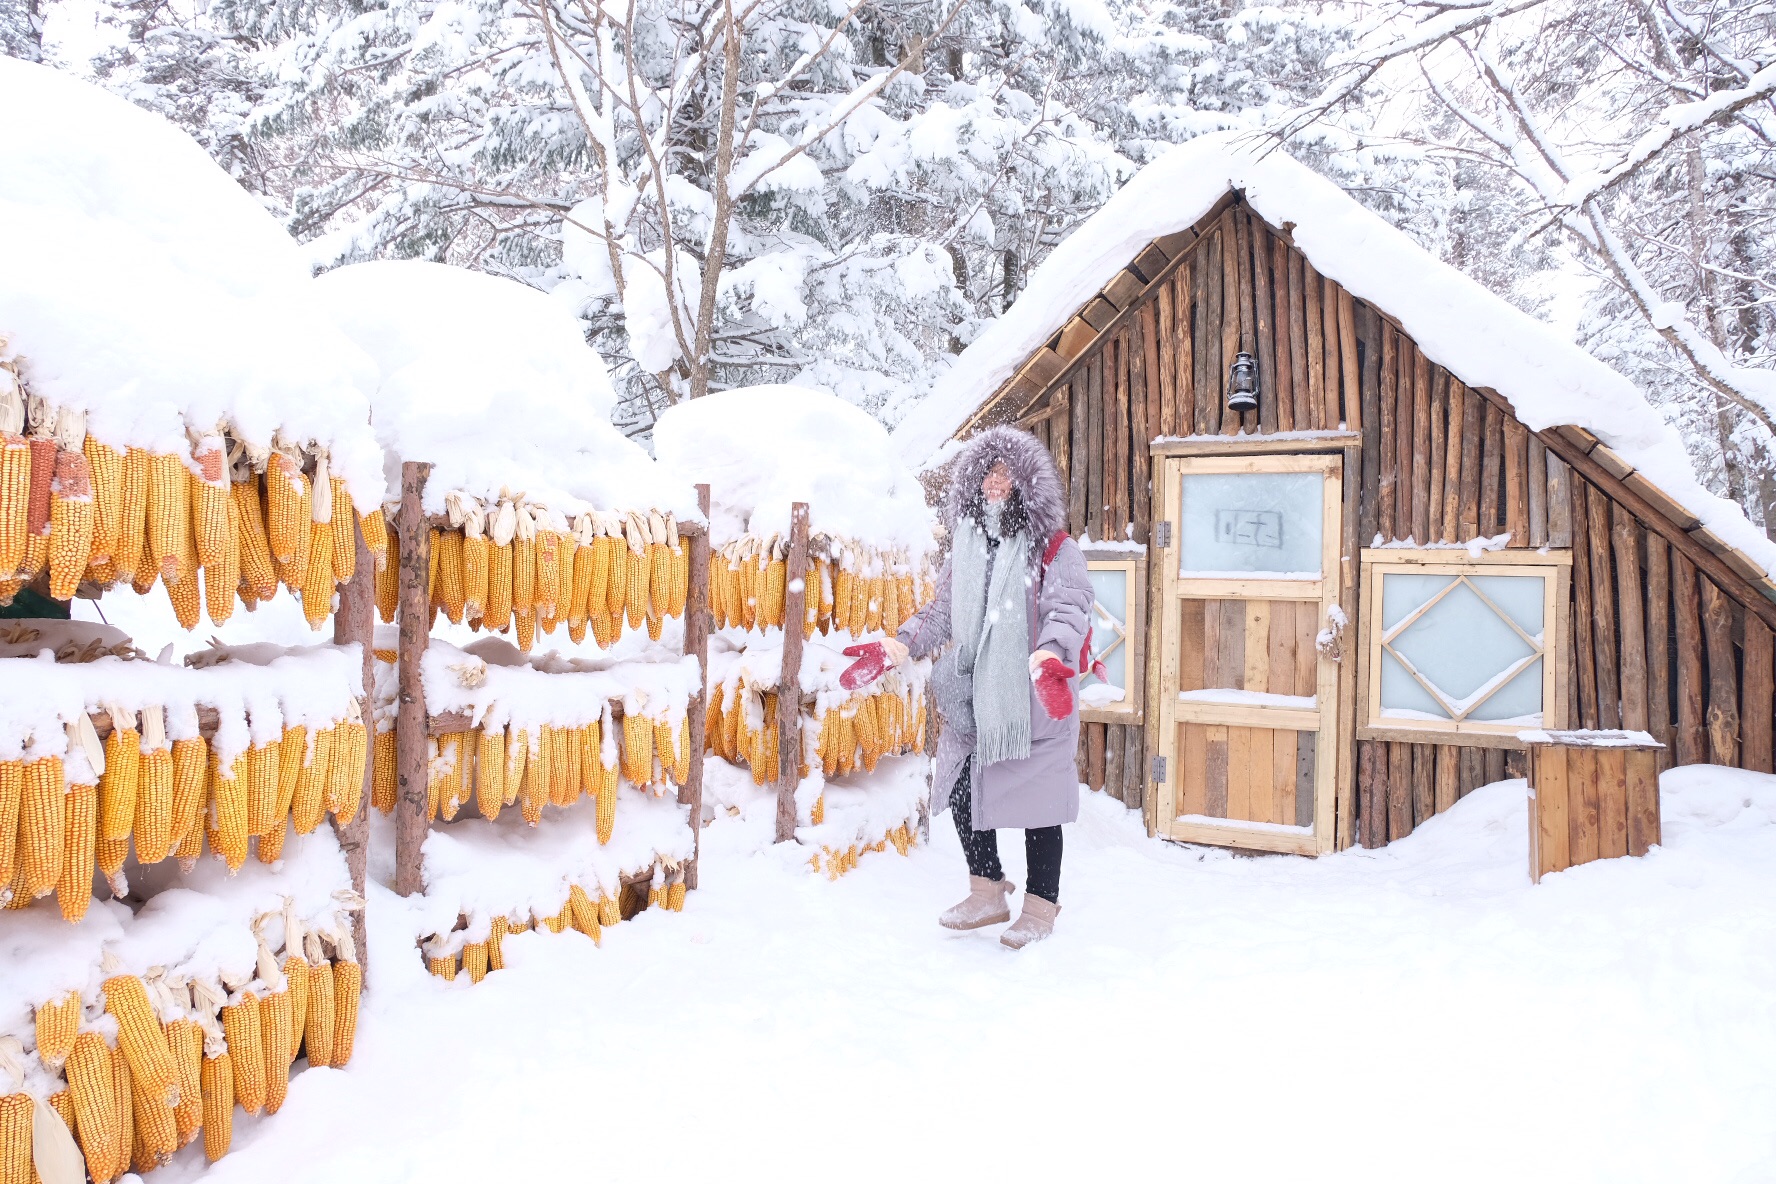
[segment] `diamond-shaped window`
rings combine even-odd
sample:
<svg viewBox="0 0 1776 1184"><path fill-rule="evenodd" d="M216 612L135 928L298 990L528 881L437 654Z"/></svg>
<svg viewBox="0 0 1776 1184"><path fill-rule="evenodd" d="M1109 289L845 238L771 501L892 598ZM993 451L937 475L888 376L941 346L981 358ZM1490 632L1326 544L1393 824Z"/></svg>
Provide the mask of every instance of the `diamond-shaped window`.
<svg viewBox="0 0 1776 1184"><path fill-rule="evenodd" d="M1539 678L1526 679L1526 670L1539 671L1542 647L1541 579L1521 576L1441 577L1425 574L1389 574L1384 580L1382 706L1384 710L1457 719L1530 717L1540 709Z"/></svg>

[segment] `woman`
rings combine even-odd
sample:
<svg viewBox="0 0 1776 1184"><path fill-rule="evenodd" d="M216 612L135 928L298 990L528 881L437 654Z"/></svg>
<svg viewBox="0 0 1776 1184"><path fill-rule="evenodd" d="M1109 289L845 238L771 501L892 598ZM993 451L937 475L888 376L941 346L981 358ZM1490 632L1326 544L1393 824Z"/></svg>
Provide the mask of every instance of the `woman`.
<svg viewBox="0 0 1776 1184"><path fill-rule="evenodd" d="M1004 879L995 832L1002 827L1024 828L1029 876L1021 916L1000 938L1014 950L1050 935L1057 915L1063 825L1078 814L1076 668L1087 637L1093 598L1084 556L1066 532L1065 497L1053 460L1034 436L1010 427L995 427L972 438L955 464L943 514L953 547L930 604L902 625L895 640L853 648L861 660L847 673L847 682L866 683L888 663L929 656L952 641L956 642L934 667L931 683L943 725L936 756L936 809L952 808L970 873L970 894L938 919L948 929L969 930L1010 920L1009 896L1016 887Z"/></svg>

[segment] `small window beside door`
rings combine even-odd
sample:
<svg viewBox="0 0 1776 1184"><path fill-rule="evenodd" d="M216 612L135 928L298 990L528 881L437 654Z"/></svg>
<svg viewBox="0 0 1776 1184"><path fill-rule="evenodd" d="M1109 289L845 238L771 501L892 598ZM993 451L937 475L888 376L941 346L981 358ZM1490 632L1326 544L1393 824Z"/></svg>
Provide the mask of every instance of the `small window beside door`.
<svg viewBox="0 0 1776 1184"><path fill-rule="evenodd" d="M1090 624L1092 658L1105 666L1105 678L1086 672L1079 687L1082 718L1103 722L1140 722L1143 678L1146 558L1144 551L1086 546L1084 550L1094 595Z"/></svg>
<svg viewBox="0 0 1776 1184"><path fill-rule="evenodd" d="M1364 730L1371 734L1403 732L1428 740L1514 734L1521 729L1563 726L1561 618L1570 575L1570 552L1493 552L1452 562L1449 550L1410 551L1376 548L1363 554L1366 701Z"/></svg>

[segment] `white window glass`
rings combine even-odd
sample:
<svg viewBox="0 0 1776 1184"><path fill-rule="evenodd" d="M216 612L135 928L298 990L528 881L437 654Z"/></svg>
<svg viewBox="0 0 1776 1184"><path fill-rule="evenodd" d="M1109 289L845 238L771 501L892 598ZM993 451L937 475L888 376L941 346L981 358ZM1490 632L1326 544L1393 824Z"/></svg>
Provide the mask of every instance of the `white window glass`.
<svg viewBox="0 0 1776 1184"><path fill-rule="evenodd" d="M1188 474L1181 480L1180 533L1181 575L1199 578L1230 575L1317 580L1321 575L1323 475L1318 473L1255 473L1247 474Z"/></svg>
<svg viewBox="0 0 1776 1184"><path fill-rule="evenodd" d="M1129 610L1129 571L1122 567L1092 568L1089 573L1094 593L1092 620L1092 657L1105 664L1108 685L1120 690L1127 687L1127 617ZM1096 683L1095 676L1087 675L1088 681Z"/></svg>
<svg viewBox="0 0 1776 1184"><path fill-rule="evenodd" d="M1382 639L1380 669L1380 700L1383 713L1402 717L1538 724L1543 708L1542 652L1545 581L1541 576L1383 572L1382 577Z"/></svg>

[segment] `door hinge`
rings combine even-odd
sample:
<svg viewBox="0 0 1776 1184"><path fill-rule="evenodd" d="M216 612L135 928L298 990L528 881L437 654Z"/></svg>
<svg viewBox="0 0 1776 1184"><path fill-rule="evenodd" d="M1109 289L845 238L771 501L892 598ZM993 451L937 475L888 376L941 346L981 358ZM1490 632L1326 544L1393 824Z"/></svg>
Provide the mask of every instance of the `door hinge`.
<svg viewBox="0 0 1776 1184"><path fill-rule="evenodd" d="M1172 543L1172 523L1168 521L1160 521L1154 524L1153 537L1155 547L1168 548Z"/></svg>
<svg viewBox="0 0 1776 1184"><path fill-rule="evenodd" d="M1165 783L1167 775L1167 758L1161 754L1152 758L1150 780L1155 783Z"/></svg>

